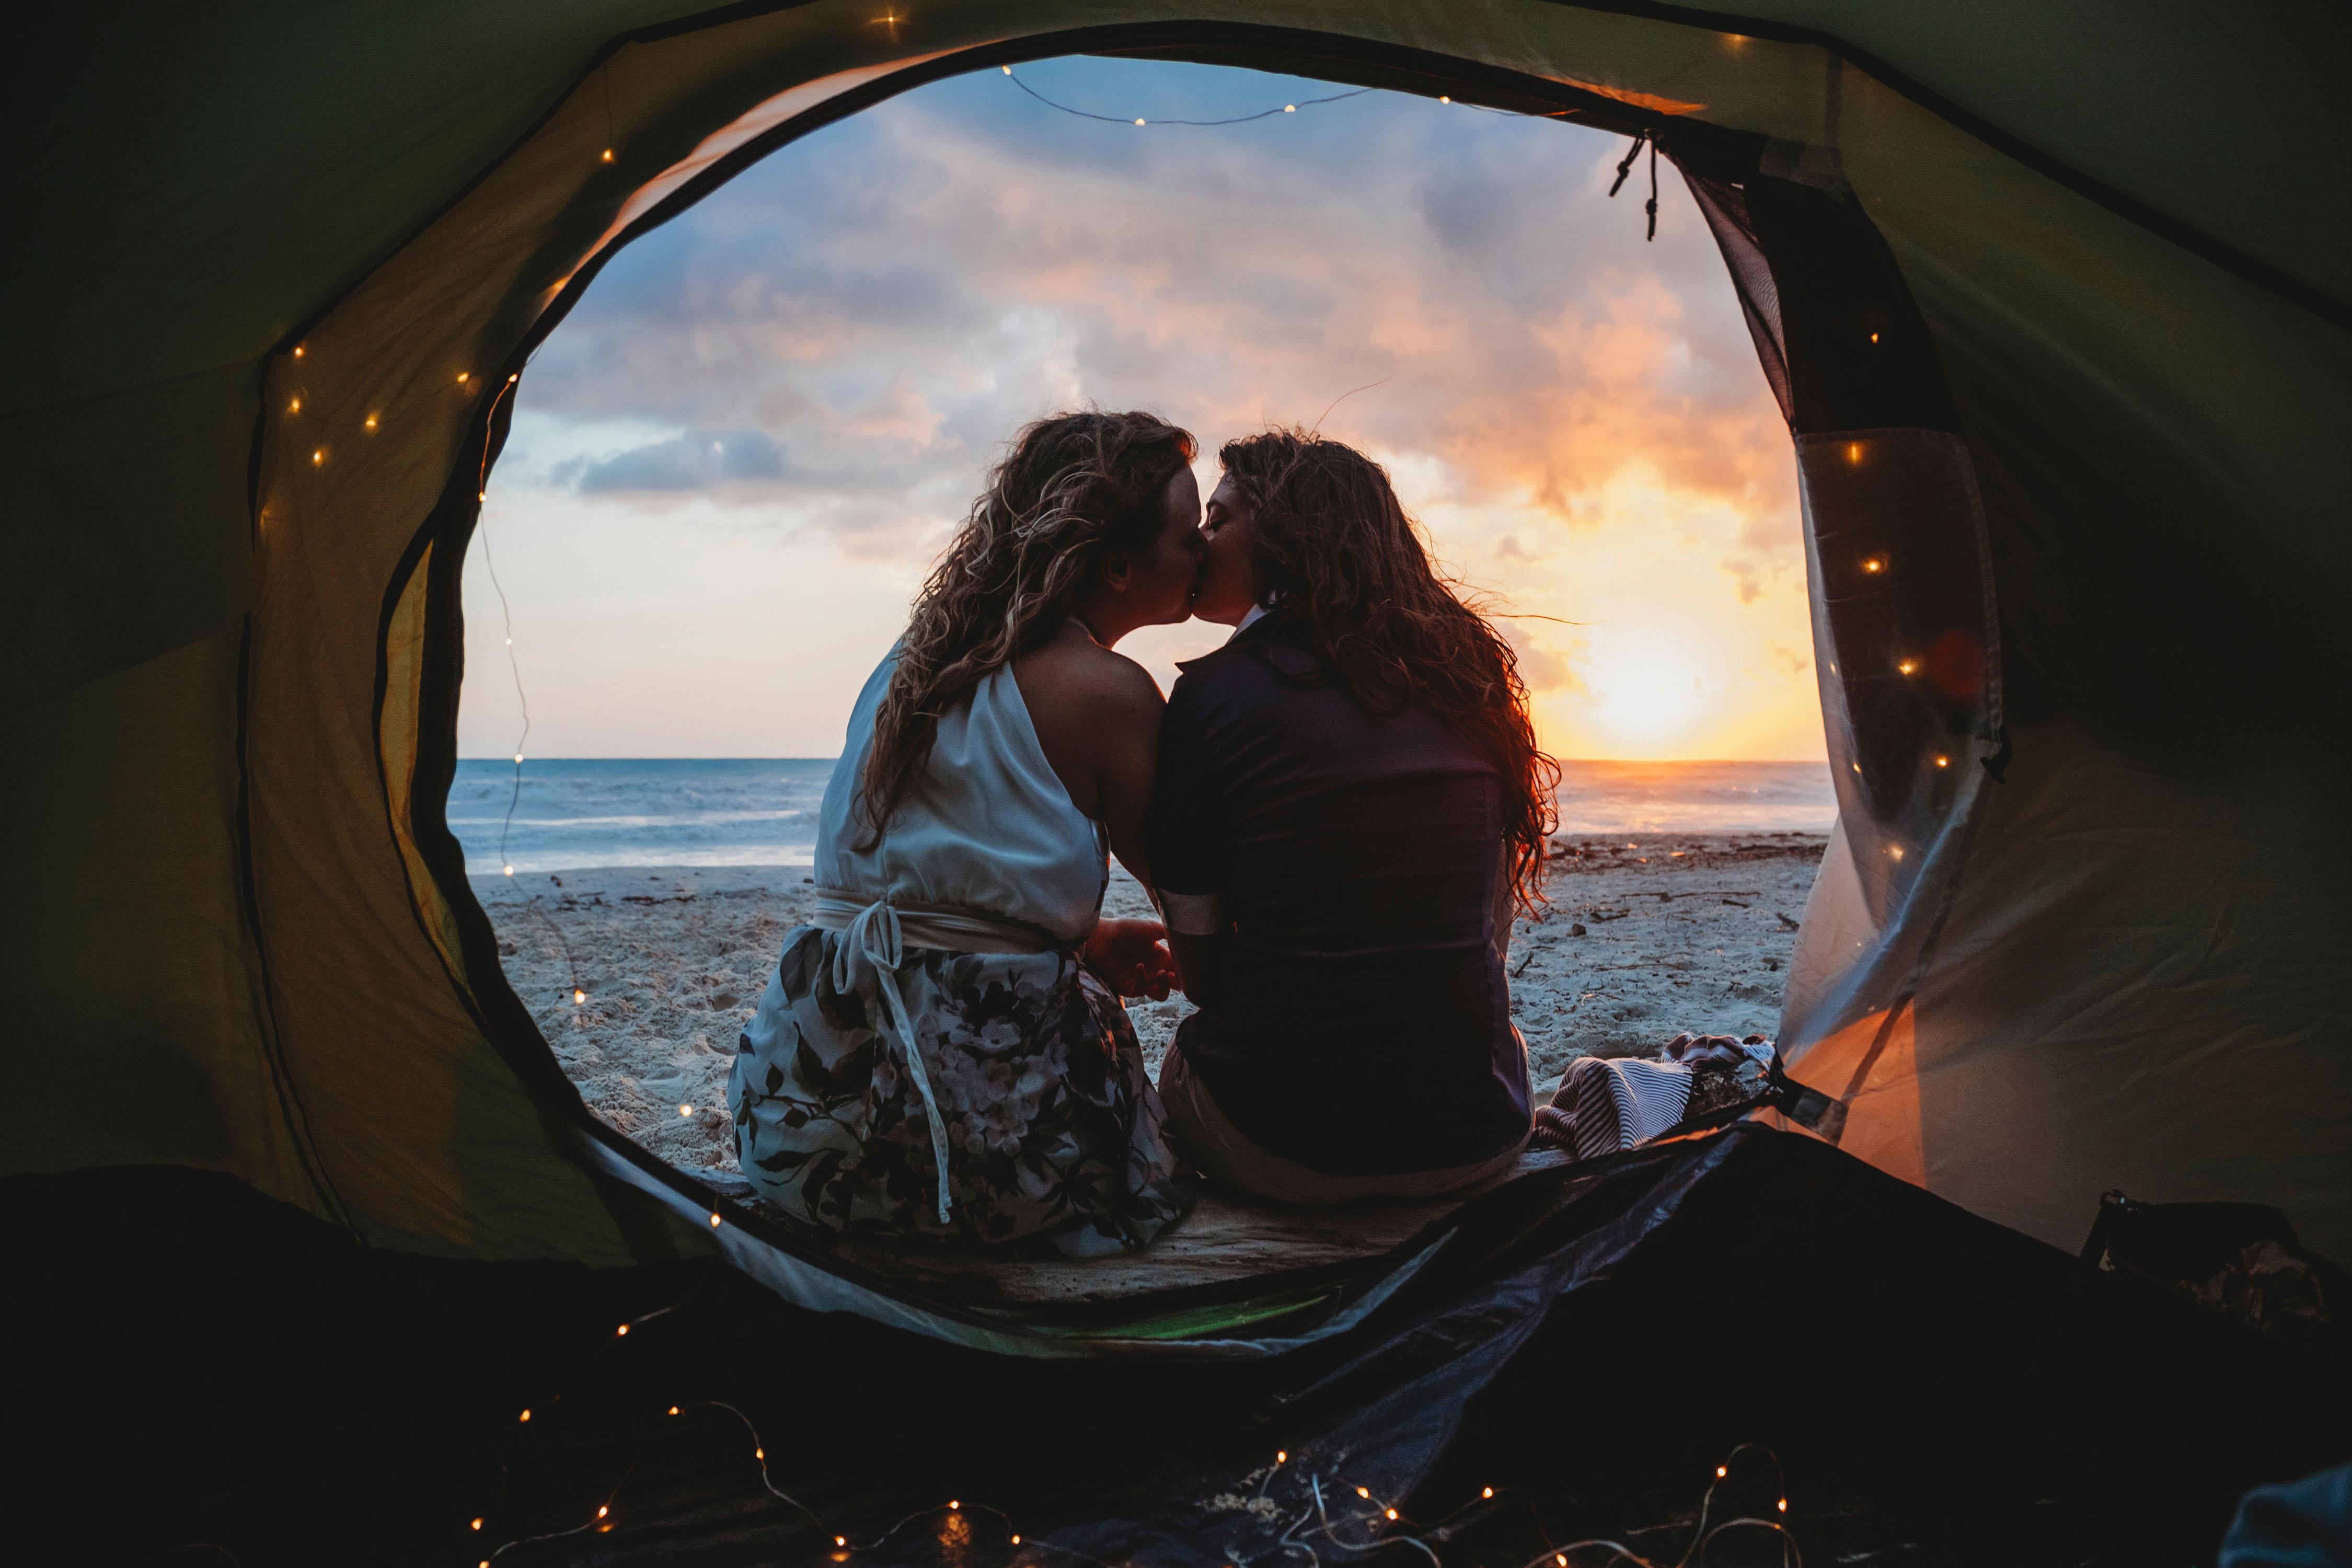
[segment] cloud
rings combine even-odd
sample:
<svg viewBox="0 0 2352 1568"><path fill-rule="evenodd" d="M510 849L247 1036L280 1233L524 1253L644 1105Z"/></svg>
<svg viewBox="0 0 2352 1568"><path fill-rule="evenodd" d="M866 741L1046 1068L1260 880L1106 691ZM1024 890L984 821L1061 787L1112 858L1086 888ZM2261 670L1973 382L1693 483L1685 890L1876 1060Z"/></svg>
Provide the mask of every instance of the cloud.
<svg viewBox="0 0 2352 1568"><path fill-rule="evenodd" d="M745 429L719 433L689 433L664 441L636 447L604 458L575 458L555 465L551 471L558 483L568 483L583 494L700 489L733 481L782 479L785 476L784 456L774 441L759 430Z"/></svg>
<svg viewBox="0 0 2352 1568"><path fill-rule="evenodd" d="M607 518L814 547L896 595L922 576L1009 437L1027 420L1069 406L1150 407L1192 428L1207 449L1263 425L1314 423L1385 463L1443 557L1500 611L1562 618L1501 623L1568 748L1616 756L1664 742L1594 718L1658 647L1714 668L1781 668L1803 705L1811 685L1762 652L1768 637L1803 640L1802 565L1793 458L1713 238L1671 169L1663 172L1658 238L1644 240L1645 176L1607 199L1622 140L1587 129L1379 92L1229 129L1099 124L1054 113L992 71L925 86L793 142L614 258L531 363L498 481ZM1043 91L1106 112L1212 119L1327 90L1257 72L1087 58L1020 68ZM1143 639L1161 677L1177 632ZM1682 629L1653 648L1634 636L1680 616Z"/></svg>
<svg viewBox="0 0 2352 1568"><path fill-rule="evenodd" d="M1026 418L1082 403L1159 407L1213 442L1267 422L1310 422L1343 391L1380 380L1333 412L1330 434L1443 460L1468 499L1535 506L1571 527L1604 523L1591 499L1622 468L1643 465L1677 486L1771 511L1792 504L1791 461L1713 245L1685 195L1669 187L1658 244L1643 242L1640 206L1603 197L1620 141L1591 131L1374 94L1248 127L1142 134L1052 114L991 73L910 94L794 144L618 257L535 363L524 394L534 410L578 420L632 416L690 432L671 442L567 468L562 478L592 497L722 487L839 530L886 529L898 545L921 533L884 496L976 489L992 451ZM1101 98L1282 95L1280 78L1092 60L1069 90ZM764 440L762 462L730 465L696 448L705 430Z"/></svg>

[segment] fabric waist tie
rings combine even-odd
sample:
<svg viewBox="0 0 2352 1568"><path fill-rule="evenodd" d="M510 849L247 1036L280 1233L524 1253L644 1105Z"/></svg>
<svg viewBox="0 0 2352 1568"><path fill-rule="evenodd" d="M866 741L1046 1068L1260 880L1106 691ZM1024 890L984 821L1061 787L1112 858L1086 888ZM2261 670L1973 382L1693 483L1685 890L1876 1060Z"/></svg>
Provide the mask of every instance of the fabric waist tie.
<svg viewBox="0 0 2352 1568"><path fill-rule="evenodd" d="M917 904L896 908L888 896L874 901L838 889L818 889L809 924L844 933L834 957L831 978L836 992L855 992L862 968L870 967L886 1005L888 1024L927 1116L937 1171L937 1214L941 1224L950 1223L950 1205L947 1131L897 979L908 945L959 952L1033 954L1055 951L1062 946L1034 929L962 910Z"/></svg>

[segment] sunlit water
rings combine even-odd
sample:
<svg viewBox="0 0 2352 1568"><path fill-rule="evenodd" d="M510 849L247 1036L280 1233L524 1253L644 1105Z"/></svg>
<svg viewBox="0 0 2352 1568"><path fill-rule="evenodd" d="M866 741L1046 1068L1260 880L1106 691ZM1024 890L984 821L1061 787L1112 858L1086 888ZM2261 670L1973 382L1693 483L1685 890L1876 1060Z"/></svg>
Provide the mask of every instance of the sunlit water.
<svg viewBox="0 0 2352 1568"><path fill-rule="evenodd" d="M625 866L804 866L812 863L818 808L833 763L824 759L530 760L522 768L520 791L510 760L461 760L448 803L448 822L465 847L469 872L494 873L510 863L518 873ZM1559 829L1564 836L1675 833L1824 832L1834 818L1834 799L1825 766L1815 763L1569 762L1563 764Z"/></svg>

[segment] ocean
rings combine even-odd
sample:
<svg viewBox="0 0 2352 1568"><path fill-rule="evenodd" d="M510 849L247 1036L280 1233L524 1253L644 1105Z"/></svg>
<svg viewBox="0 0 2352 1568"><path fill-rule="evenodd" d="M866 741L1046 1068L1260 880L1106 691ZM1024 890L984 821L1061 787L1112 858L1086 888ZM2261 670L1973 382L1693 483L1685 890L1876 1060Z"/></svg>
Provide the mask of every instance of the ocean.
<svg viewBox="0 0 2352 1568"><path fill-rule="evenodd" d="M523 764L519 792L514 763L505 758L460 760L448 803L448 823L465 847L468 871L495 874L509 863L518 873L625 866L766 866L811 865L819 805L834 763L826 759L533 759ZM1665 833L1826 832L1835 816L1834 796L1825 764L1771 763L1636 763L1577 761L1563 763L1559 831L1567 837Z"/></svg>

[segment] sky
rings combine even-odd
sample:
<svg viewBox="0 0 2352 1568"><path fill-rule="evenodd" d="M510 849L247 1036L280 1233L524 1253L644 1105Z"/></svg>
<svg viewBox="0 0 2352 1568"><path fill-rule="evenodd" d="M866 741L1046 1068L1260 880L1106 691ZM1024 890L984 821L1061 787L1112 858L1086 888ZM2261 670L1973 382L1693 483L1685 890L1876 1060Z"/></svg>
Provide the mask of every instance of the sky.
<svg viewBox="0 0 2352 1568"><path fill-rule="evenodd" d="M1644 242L1645 165L1608 200L1623 140L1587 129L1378 91L1314 104L1345 89L1258 71L1074 58L958 78L920 88L787 146L613 259L526 371L464 579L468 658L460 720L461 755L510 754L522 724L506 635L530 704L530 752L542 756L835 756L856 690L903 628L910 599L1011 433L1065 407L1152 408L1200 437L1204 496L1222 440L1275 423L1315 426L1381 461L1444 566L1507 629L1532 691L1541 742L1564 758L1819 760L1822 755L1791 449L1706 225L1671 166L1661 163L1657 238ZM1198 623L1139 632L1119 645L1166 686L1226 629ZM1151 123L1245 114L1291 102L1298 110L1223 128ZM1056 112L1021 86L1111 120Z"/></svg>

